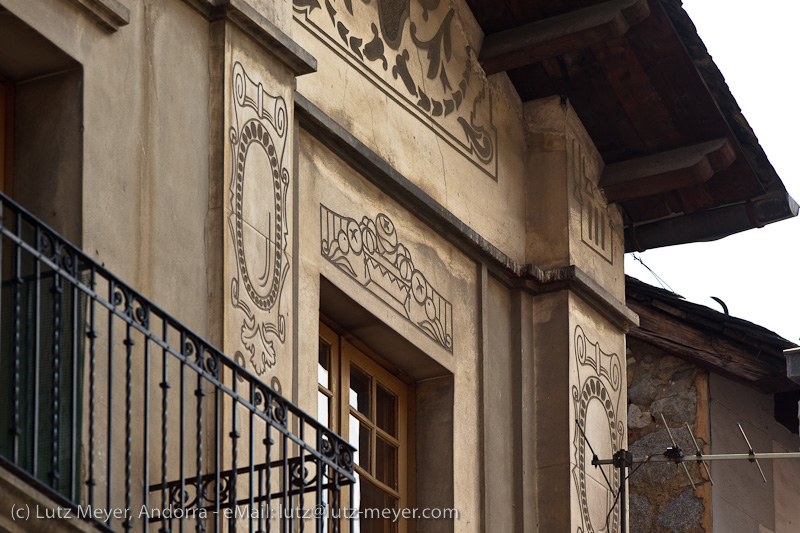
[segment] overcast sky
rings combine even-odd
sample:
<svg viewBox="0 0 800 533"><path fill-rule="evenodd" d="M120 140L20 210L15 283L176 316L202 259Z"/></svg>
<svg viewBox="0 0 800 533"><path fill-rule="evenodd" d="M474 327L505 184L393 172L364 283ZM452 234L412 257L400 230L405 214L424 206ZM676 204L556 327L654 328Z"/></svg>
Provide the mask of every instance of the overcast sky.
<svg viewBox="0 0 800 533"><path fill-rule="evenodd" d="M745 117L753 129L768 157L790 194L800 202L800 147L797 142L797 132L800 127L800 104L796 54L800 49L800 31L797 26L800 15L800 2L785 0L762 0L757 3L740 0L684 0L684 5L712 57L724 76ZM722 310L710 296L720 297L726 304L732 316L743 318L770 329L800 345L800 252L798 248L800 221L799 217L727 237L719 241L661 248L640 253L641 260L666 281L673 290L691 301ZM627 273L653 285L658 281L627 254L625 268Z"/></svg>

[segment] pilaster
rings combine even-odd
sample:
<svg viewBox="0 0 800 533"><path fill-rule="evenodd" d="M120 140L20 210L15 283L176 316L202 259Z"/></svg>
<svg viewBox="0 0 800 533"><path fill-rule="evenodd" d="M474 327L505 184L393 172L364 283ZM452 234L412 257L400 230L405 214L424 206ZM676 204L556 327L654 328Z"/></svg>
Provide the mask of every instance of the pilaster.
<svg viewBox="0 0 800 533"><path fill-rule="evenodd" d="M610 458L618 449L626 447L625 332L607 311L589 301L570 284L561 289L537 294L533 299L534 406L532 415L536 438L528 445L535 447L537 510L539 532L616 532L620 530L620 507L615 497L620 481L617 469L593 467L591 446L601 458ZM526 261L544 270L575 266L617 301L624 302L623 241L621 213L615 205L609 206L597 185L604 163L576 113L565 99L555 97L526 103L525 112L527 143L527 172Z"/></svg>

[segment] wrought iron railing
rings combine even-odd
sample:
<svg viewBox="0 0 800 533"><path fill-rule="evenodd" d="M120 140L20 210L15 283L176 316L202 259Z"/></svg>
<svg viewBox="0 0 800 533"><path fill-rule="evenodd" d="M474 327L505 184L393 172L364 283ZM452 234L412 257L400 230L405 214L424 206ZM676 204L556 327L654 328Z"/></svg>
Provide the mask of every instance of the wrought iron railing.
<svg viewBox="0 0 800 533"><path fill-rule="evenodd" d="M0 262L0 462L62 504L72 507L75 516L93 520L101 529L151 531L338 531L344 521L331 518L348 498L340 498L340 489L354 481L353 447L70 244L6 196L0 195L2 244Z"/></svg>

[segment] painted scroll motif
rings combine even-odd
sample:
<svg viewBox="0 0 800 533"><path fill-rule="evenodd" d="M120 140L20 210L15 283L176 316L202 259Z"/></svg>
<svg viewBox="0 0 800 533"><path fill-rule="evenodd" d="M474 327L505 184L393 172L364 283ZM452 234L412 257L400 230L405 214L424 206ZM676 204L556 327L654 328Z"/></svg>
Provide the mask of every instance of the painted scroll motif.
<svg viewBox="0 0 800 533"><path fill-rule="evenodd" d="M612 533L620 531L620 509L611 490L590 477L588 468L595 469L591 465L592 455L590 443L595 452L609 457L623 447L625 430L623 421L619 419L619 411L622 398L622 367L619 356L615 353L610 354L602 350L599 344L588 339L582 327L576 326L574 333L574 349L578 372L577 384L572 386L572 397L576 422L581 427L573 430L573 478L579 497L582 526L577 529L579 533ZM619 486L620 469L607 467L606 478L615 492ZM593 475L598 475L596 470L592 470Z"/></svg>
<svg viewBox="0 0 800 533"><path fill-rule="evenodd" d="M319 39L357 71L437 134L466 158L493 178L497 180L497 131L492 121L492 105L486 82L471 70L469 46L462 34L454 29L455 12L445 0L293 0L296 21Z"/></svg>
<svg viewBox="0 0 800 533"><path fill-rule="evenodd" d="M384 214L379 214L373 219L365 216L360 221L338 214L321 204L320 209L321 237L321 254L340 270L358 282L398 312L432 339L449 351L453 352L453 338L452 305L428 281L423 273L416 267L409 250L399 239L394 223Z"/></svg>
<svg viewBox="0 0 800 533"><path fill-rule="evenodd" d="M240 339L255 372L260 376L276 363L278 347L286 341L286 313L280 305L287 275L290 267L287 249L289 227L287 221L287 195L290 178L287 163L288 116L286 103L282 97L270 95L259 82L250 77L240 63L236 62L233 68L231 84L233 117L229 135L231 147L230 209L228 222L236 258L237 270L231 281L231 301L241 319Z"/></svg>

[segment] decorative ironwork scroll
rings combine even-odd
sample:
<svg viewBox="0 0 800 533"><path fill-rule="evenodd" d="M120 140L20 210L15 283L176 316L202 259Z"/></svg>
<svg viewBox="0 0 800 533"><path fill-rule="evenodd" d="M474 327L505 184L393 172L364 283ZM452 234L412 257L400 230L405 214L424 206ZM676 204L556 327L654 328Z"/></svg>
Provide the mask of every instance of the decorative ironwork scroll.
<svg viewBox="0 0 800 533"><path fill-rule="evenodd" d="M453 30L454 10L440 0L293 0L296 21L310 32L397 103L405 108L465 157L493 178L497 180L497 131L492 121L492 105L486 82L472 71L469 46L461 33Z"/></svg>
<svg viewBox="0 0 800 533"><path fill-rule="evenodd" d="M373 220L366 216L359 222L354 219L340 215L321 205L320 210L321 236L321 253L326 259L380 298L431 338L452 353L453 346L452 304L441 295L427 280L423 273L416 268L408 248L399 241L394 224L385 214L379 214Z"/></svg>
<svg viewBox="0 0 800 533"><path fill-rule="evenodd" d="M602 447L611 453L622 448L625 433L624 422L618 416L622 394L622 368L617 353L608 354L601 349L599 344L588 340L583 329L577 325L574 332L574 346L578 377L578 384L572 387L572 397L576 421L583 428L593 428L588 437L598 453ZM614 505L614 495L603 486L606 497L606 505L602 512L591 512L591 502L599 499L590 497L591 483L586 471L591 459L585 435L575 427L573 434L574 465L572 474L579 495L581 515L584 528L578 529L587 533L615 532L620 530L620 507ZM620 470L612 467L609 478L612 487L620 487Z"/></svg>
<svg viewBox="0 0 800 533"><path fill-rule="evenodd" d="M235 62L232 73L233 121L230 131L232 162L230 188L230 205L232 212L228 220L237 262L237 274L231 281L232 306L242 312L241 340L256 373L260 376L276 362L276 343L284 344L286 333L286 312L281 310L281 298L289 266L289 259L286 253L289 227L287 221L287 195L290 178L287 166L288 120L286 103L282 97L269 95L261 83L248 76L240 62Z"/></svg>

